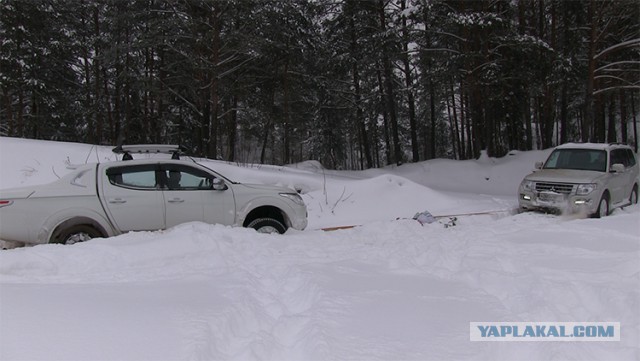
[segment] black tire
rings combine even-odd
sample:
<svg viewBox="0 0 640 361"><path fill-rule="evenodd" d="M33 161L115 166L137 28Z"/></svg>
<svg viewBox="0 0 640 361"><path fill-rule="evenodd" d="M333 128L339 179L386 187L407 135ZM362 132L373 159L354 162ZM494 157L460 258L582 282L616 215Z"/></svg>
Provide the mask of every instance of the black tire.
<svg viewBox="0 0 640 361"><path fill-rule="evenodd" d="M88 225L76 225L64 230L54 239L52 243L56 243L69 245L90 240L90 239L102 237L104 236L101 233L93 227Z"/></svg>
<svg viewBox="0 0 640 361"><path fill-rule="evenodd" d="M632 205L637 204L638 202L638 186L636 185L634 185L629 198L629 204Z"/></svg>
<svg viewBox="0 0 640 361"><path fill-rule="evenodd" d="M594 214L593 215L594 218L601 218L610 214L609 201L608 193L605 193L601 198L598 208Z"/></svg>
<svg viewBox="0 0 640 361"><path fill-rule="evenodd" d="M275 219L271 218L257 218L249 223L246 227L255 229L258 233L277 233L282 234L286 232L286 227L282 223Z"/></svg>

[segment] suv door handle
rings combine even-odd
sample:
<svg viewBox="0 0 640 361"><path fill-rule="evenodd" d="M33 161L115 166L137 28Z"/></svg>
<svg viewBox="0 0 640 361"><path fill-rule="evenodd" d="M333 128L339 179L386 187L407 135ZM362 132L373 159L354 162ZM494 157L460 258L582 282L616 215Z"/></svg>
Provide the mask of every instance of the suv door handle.
<svg viewBox="0 0 640 361"><path fill-rule="evenodd" d="M122 204L127 202L126 200L119 198L115 198L113 199L109 199L108 202L112 204Z"/></svg>
<svg viewBox="0 0 640 361"><path fill-rule="evenodd" d="M178 198L174 198L167 201L170 203L183 203L184 201L184 199Z"/></svg>

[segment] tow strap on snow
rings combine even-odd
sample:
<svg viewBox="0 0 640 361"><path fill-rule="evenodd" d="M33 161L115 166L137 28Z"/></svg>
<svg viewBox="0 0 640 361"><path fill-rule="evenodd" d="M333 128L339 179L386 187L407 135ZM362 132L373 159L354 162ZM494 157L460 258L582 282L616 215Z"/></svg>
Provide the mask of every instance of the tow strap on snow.
<svg viewBox="0 0 640 361"><path fill-rule="evenodd" d="M326 231L326 232L339 230L348 229L354 228L360 226L358 225L349 225L345 226L341 226L331 227L321 228L322 231Z"/></svg>
<svg viewBox="0 0 640 361"><path fill-rule="evenodd" d="M433 216L430 212L426 211L416 213L411 219L418 221L422 225L429 224L437 222L441 224L446 228L452 227L456 225L458 220L457 216L458 217L463 216L484 215L499 214L497 213L511 212L508 210L486 211L480 212L475 212L456 214L443 215ZM362 225L348 225L344 226L340 226L321 228L321 230L326 231L333 231L340 230L349 229L361 226ZM396 220L407 219L409 218L396 218ZM441 220L447 219L449 220L443 223Z"/></svg>

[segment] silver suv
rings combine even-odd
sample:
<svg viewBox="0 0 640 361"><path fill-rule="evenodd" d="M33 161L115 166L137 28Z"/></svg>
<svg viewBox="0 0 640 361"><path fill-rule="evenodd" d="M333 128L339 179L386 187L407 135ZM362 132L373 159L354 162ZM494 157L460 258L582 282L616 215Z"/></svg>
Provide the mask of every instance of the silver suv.
<svg viewBox="0 0 640 361"><path fill-rule="evenodd" d="M556 147L544 164L540 162L536 163L536 170L524 178L519 187L519 205L521 210L539 209L572 213L581 212L598 218L608 215L613 208L638 203L638 183L639 167L632 149L628 146L620 144L569 143Z"/></svg>

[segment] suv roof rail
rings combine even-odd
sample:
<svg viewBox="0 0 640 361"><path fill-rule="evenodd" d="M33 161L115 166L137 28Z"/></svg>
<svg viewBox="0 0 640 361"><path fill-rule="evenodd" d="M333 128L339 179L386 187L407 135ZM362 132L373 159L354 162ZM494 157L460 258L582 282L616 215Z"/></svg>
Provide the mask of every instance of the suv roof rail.
<svg viewBox="0 0 640 361"><path fill-rule="evenodd" d="M622 142L610 142L609 145L622 145L626 146L629 144Z"/></svg>
<svg viewBox="0 0 640 361"><path fill-rule="evenodd" d="M117 154L123 154L122 160L129 160L133 159L130 153L149 154L171 154L173 159L180 159L180 155L185 153L187 149L181 145L150 144L141 144L139 145L120 145L112 149L113 152Z"/></svg>

